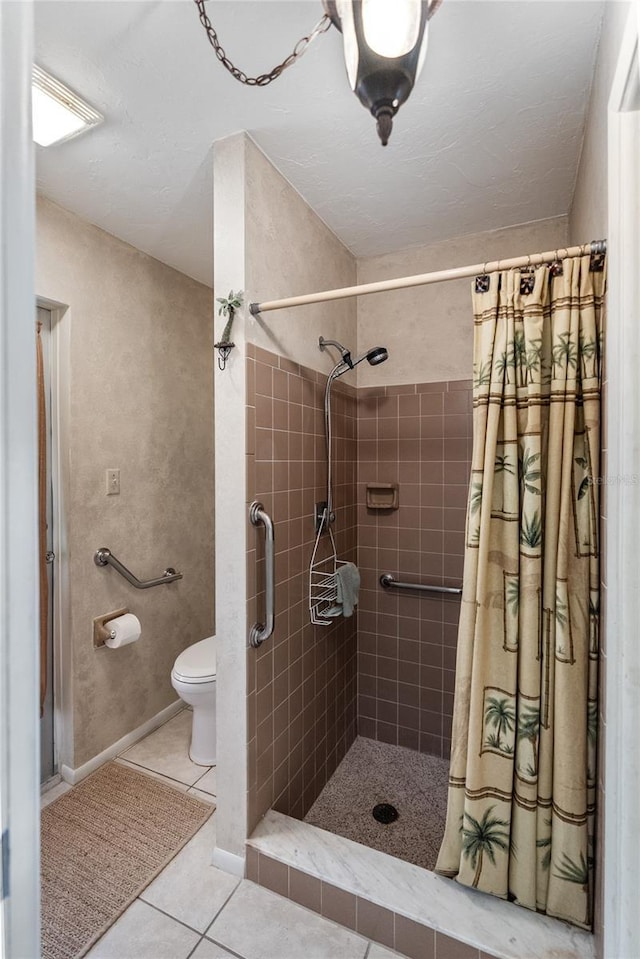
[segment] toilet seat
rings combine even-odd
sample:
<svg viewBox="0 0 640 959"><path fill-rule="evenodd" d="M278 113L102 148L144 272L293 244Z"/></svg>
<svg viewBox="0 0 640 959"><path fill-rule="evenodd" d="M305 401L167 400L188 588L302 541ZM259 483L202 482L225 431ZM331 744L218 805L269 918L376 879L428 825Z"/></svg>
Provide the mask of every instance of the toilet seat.
<svg viewBox="0 0 640 959"><path fill-rule="evenodd" d="M172 677L181 682L189 684L201 684L215 681L217 670L215 637L209 637L190 646L177 656L172 673Z"/></svg>

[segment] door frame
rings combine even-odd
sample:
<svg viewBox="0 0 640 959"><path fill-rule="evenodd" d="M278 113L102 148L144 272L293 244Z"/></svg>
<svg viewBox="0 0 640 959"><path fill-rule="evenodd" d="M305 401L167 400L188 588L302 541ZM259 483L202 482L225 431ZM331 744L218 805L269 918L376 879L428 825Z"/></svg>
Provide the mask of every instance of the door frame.
<svg viewBox="0 0 640 959"><path fill-rule="evenodd" d="M58 775L64 765L73 768L73 707L72 656L70 622L70 593L68 531L68 509L70 493L70 446L69 439L70 409L70 364L71 312L68 306L42 296L37 296L36 306L51 312L51 406L50 410L51 428L51 451L53 550L55 554L53 585L53 644L54 746Z"/></svg>
<svg viewBox="0 0 640 959"><path fill-rule="evenodd" d="M0 500L0 816L3 834L3 899L0 908L0 951L4 957L39 956L40 943L39 900L39 626L36 392L35 385L34 284L35 215L34 150L31 127L31 73L33 54L33 3L29 0L18 3L0 3L0 249Z"/></svg>
<svg viewBox="0 0 640 959"><path fill-rule="evenodd" d="M640 620L640 589L636 580L640 556L638 529L640 518L640 356L640 277L637 266L640 256L640 2L635 0L629 12L610 95L608 119L608 225L609 275L607 353L607 414L608 436L607 491L607 545L605 567L605 706L606 728L604 810L603 958L608 959L636 955L640 934L640 915L637 902L637 879L640 874L640 806L640 749L637 738L640 727L640 647L637 642L637 625Z"/></svg>

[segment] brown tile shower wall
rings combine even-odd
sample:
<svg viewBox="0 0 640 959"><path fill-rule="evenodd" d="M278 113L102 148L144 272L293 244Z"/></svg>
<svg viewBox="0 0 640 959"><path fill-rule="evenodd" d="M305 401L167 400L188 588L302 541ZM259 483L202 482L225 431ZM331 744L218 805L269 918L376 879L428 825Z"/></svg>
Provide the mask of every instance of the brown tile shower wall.
<svg viewBox="0 0 640 959"><path fill-rule="evenodd" d="M249 501L259 499L274 520L276 557L276 626L274 635L257 650L248 648L249 830L269 808L300 818L306 813L356 736L356 618L339 620L331 627L310 625L308 605L308 568L315 537L313 515L315 502L326 499L326 462L323 413L325 376L250 344L247 348L247 485ZM356 562L356 440L357 410L356 389L336 382L333 393L335 530L339 557ZM263 532L249 525L247 535L248 627L261 618L265 598L260 591L264 573Z"/></svg>
<svg viewBox="0 0 640 959"><path fill-rule="evenodd" d="M358 641L358 734L448 758L450 747L459 599L383 589L378 582L384 572L399 580L453 586L462 585L465 513L472 449L472 393L470 380L360 389L358 400L358 563L362 577ZM367 483L398 483L400 504L398 510L373 510L366 507Z"/></svg>

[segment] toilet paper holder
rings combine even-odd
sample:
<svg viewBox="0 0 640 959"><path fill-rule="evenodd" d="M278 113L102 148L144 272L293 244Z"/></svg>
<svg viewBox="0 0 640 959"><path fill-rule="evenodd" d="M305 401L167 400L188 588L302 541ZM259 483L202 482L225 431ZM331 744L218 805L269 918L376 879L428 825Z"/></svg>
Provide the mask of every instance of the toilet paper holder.
<svg viewBox="0 0 640 959"><path fill-rule="evenodd" d="M100 616L93 619L93 642L94 648L100 648L105 647L106 640L115 636L115 631L108 628L109 621L129 613L129 609L123 608Z"/></svg>

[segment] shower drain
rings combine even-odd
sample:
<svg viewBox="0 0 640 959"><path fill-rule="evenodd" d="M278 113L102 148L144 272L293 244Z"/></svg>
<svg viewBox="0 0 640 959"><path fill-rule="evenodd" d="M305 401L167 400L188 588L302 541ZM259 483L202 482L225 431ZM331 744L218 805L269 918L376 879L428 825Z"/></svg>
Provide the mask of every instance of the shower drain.
<svg viewBox="0 0 640 959"><path fill-rule="evenodd" d="M396 821L400 815L397 810L393 805L386 803L380 803L373 807L372 814L375 820L383 824L389 824Z"/></svg>

